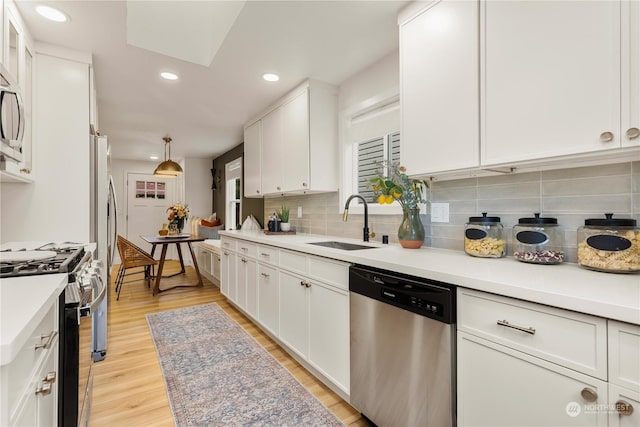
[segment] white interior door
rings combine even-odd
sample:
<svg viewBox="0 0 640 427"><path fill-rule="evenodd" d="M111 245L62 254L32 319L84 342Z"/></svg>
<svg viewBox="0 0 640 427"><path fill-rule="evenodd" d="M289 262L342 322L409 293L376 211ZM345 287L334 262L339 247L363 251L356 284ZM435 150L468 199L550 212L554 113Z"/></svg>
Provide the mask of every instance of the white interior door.
<svg viewBox="0 0 640 427"><path fill-rule="evenodd" d="M163 224L169 222L167 210L175 202L175 179L158 177L150 174L127 173L127 239L146 251L151 252L151 245L140 238L141 235L157 235ZM171 244L166 259L178 257ZM157 260L159 254L155 254Z"/></svg>

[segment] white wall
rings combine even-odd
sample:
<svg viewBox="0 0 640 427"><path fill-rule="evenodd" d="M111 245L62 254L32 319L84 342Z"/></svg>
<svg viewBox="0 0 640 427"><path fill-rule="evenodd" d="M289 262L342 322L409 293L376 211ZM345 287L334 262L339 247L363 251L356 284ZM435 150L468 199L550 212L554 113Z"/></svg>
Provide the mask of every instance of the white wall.
<svg viewBox="0 0 640 427"><path fill-rule="evenodd" d="M211 188L212 178L210 170L213 166L213 159L205 158L185 158L185 203L189 206L190 210L191 216L203 217L207 217L212 214L213 194Z"/></svg>
<svg viewBox="0 0 640 427"><path fill-rule="evenodd" d="M90 237L89 162L89 64L76 61L71 61L48 55L37 54L34 93L34 169L35 182L31 184L2 183L0 189L0 241L61 241L88 242Z"/></svg>

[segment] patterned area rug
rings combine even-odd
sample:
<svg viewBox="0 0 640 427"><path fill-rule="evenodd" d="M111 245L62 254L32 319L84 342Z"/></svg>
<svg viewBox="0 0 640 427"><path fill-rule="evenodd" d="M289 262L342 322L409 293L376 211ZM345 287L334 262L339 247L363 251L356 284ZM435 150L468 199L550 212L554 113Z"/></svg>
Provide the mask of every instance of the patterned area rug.
<svg viewBox="0 0 640 427"><path fill-rule="evenodd" d="M340 426L344 425L325 406L305 389L292 375L215 303L146 315L160 361L176 426L219 425L298 426Z"/></svg>

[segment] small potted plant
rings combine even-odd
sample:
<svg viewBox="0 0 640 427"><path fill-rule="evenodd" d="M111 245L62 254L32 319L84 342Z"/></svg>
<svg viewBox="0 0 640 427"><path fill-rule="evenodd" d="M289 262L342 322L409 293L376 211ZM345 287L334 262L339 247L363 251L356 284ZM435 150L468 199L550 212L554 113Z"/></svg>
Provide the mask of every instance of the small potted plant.
<svg viewBox="0 0 640 427"><path fill-rule="evenodd" d="M290 211L288 207L284 205L283 205L281 209L276 211L277 216L280 221L280 227L281 231L285 232L290 231L289 215Z"/></svg>

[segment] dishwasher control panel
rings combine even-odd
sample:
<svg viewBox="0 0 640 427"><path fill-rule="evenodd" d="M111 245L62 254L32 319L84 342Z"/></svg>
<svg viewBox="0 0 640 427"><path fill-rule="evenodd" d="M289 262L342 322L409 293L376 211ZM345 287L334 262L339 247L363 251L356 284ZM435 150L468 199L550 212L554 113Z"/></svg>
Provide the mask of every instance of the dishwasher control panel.
<svg viewBox="0 0 640 427"><path fill-rule="evenodd" d="M394 301L398 304L411 307L415 310L417 310L429 315L439 317L443 316L443 305L439 303L422 298L419 296L415 296L396 291L391 289L381 288L381 297L386 300Z"/></svg>

